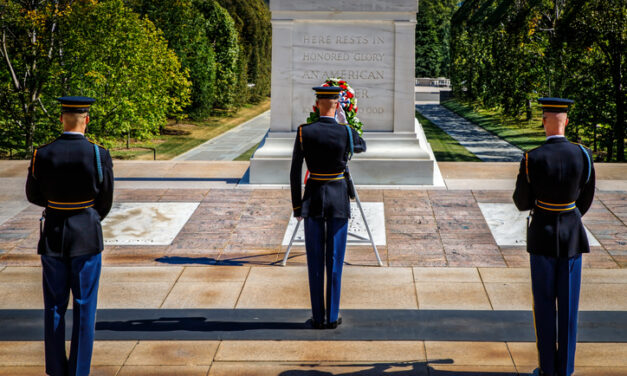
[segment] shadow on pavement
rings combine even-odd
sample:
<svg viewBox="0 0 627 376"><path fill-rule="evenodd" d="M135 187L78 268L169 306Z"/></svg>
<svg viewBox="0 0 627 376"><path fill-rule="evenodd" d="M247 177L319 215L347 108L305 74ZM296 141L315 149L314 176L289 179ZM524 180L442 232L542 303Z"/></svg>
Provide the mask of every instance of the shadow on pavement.
<svg viewBox="0 0 627 376"><path fill-rule="evenodd" d="M497 372L475 371L466 371L458 370L454 371L444 370L437 370L430 366L436 364L454 364L453 359L442 359L425 362L401 362L397 363L345 364L324 365L325 368L337 369L341 368L370 367L370 368L358 371L340 372L339 373L333 372L303 369L282 371L278 376L518 376L519 374L515 372ZM302 364L301 367L320 367L321 365ZM404 368L399 370L394 370L394 368Z"/></svg>
<svg viewBox="0 0 627 376"><path fill-rule="evenodd" d="M140 320L116 321L102 321L96 323L96 330L119 331L165 332L180 331L203 331L208 332L212 331L229 332L255 330L301 330L310 328L307 323L271 322L251 322L219 321L208 321L203 317L169 317L165 318Z"/></svg>
<svg viewBox="0 0 627 376"><path fill-rule="evenodd" d="M254 255L238 257L234 257L225 259L217 259L210 257L195 257L173 256L166 256L157 258L154 260L161 263L177 265L187 264L210 265L244 266L245 265L274 265L279 262L273 261L274 262L267 261L255 260L255 258L260 258L267 257L266 253L261 255Z"/></svg>

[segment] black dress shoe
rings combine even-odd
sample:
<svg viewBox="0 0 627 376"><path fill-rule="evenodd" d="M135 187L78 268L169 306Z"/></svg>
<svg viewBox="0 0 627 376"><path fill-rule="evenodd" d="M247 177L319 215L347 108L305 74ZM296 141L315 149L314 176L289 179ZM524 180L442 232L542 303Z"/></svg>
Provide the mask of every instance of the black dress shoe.
<svg viewBox="0 0 627 376"><path fill-rule="evenodd" d="M335 322L329 323L327 324L327 328L330 329L335 329L340 325L342 324L342 317L338 317L338 318Z"/></svg>
<svg viewBox="0 0 627 376"><path fill-rule="evenodd" d="M324 322L320 322L313 320L313 318L312 318L308 320L307 320L305 324L306 324L307 328L316 329L324 329L325 327L325 326Z"/></svg>

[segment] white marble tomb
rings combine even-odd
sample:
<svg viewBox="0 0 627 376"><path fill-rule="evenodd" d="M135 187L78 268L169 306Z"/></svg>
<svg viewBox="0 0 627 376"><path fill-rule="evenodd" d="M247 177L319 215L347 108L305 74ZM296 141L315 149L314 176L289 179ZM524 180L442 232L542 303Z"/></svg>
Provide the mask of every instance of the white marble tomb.
<svg viewBox="0 0 627 376"><path fill-rule="evenodd" d="M115 203L109 214L102 223L104 239L104 243L108 245L170 245L197 208L200 203L168 202L147 202L145 203Z"/></svg>
<svg viewBox="0 0 627 376"><path fill-rule="evenodd" d="M526 231L528 211L520 212L514 204L504 203L478 203L481 211L498 246L526 246ZM590 232L586 227L590 246L600 246L599 242Z"/></svg>
<svg viewBox="0 0 627 376"><path fill-rule="evenodd" d="M315 101L315 97L311 88L320 85L328 78L344 78L355 90L359 109L357 115L364 124L364 138L368 144L366 153L356 154L351 163L351 172L357 184L392 185L442 185L433 153L420 124L415 120L414 95L414 53L417 0L396 0L392 1L370 0L270 0L272 16L272 93L270 130L251 159L250 172L250 184L285 184L289 182L289 173L295 136L299 125L305 123Z"/></svg>
<svg viewBox="0 0 627 376"><path fill-rule="evenodd" d="M381 202L367 202L361 204L376 245L386 245L386 234L384 212L384 204ZM351 234L354 234L360 237L368 239L368 235L360 212L355 202L351 202L351 218L349 219L348 230L349 234L347 240L347 244L360 244L369 245L370 241L364 241ZM289 222L282 242L284 246L288 245L297 223L296 219L292 217ZM304 245L304 224L301 222L293 245Z"/></svg>

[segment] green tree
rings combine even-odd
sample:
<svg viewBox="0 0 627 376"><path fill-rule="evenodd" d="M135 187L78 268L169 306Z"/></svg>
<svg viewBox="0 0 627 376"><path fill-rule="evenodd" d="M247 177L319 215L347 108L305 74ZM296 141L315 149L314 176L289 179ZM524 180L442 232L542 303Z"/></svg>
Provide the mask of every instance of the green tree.
<svg viewBox="0 0 627 376"><path fill-rule="evenodd" d="M28 154L32 153L34 144L48 135L45 125L51 123L48 110L52 104L52 99L46 96L49 80L53 76L57 60L61 57L59 42L61 38L59 25L72 11L72 1L36 1L0 0L0 56L2 69L0 73L1 84L0 89L0 132L9 146L25 149Z"/></svg>
<svg viewBox="0 0 627 376"><path fill-rule="evenodd" d="M63 94L86 95L98 98L92 109L92 121L89 125L89 133L103 141L128 135L143 138L153 135L165 124L168 116L178 113L189 103L190 86L187 71L181 69L177 56L168 46L161 33L150 20L144 19L125 6L122 0L111 0L98 3L88 3L73 12L64 25L66 35L63 42L64 58L61 66L60 90Z"/></svg>
<svg viewBox="0 0 627 376"><path fill-rule="evenodd" d="M457 9L459 0L426 0L420 2L415 35L416 77L436 77L449 75L450 59L450 23L453 12Z"/></svg>
<svg viewBox="0 0 627 376"><path fill-rule="evenodd" d="M569 53L579 53L583 50L590 49L596 49L603 54L603 59L596 59L598 67L602 69L607 77L611 77L611 99L614 109L611 123L613 123L612 138L616 140L617 161L625 161L625 105L627 98L627 92L625 52L627 48L627 0L576 0L568 3L565 14L559 25L560 37L569 44ZM608 159L612 158L613 147L609 146L608 151Z"/></svg>
<svg viewBox="0 0 627 376"><path fill-rule="evenodd" d="M194 7L192 0L163 1L159 0L127 0L128 4L137 12L148 17L163 33L168 42L169 47L175 51L181 62L182 67L188 70L192 84L191 103L185 110L192 118L200 119L208 116L215 100L215 84L216 68L215 55L212 44L206 34L204 17Z"/></svg>
<svg viewBox="0 0 627 376"><path fill-rule="evenodd" d="M271 33L270 14L267 5L261 0L219 0L220 5L225 8L233 19L239 34L239 42L241 47L240 56L241 61L239 90L247 90L249 94L247 101L257 102L270 94L271 54ZM247 84L255 85L248 89Z"/></svg>
<svg viewBox="0 0 627 376"><path fill-rule="evenodd" d="M213 44L215 53L216 67L215 92L216 94L214 106L220 109L232 109L237 102L236 96L241 94L235 89L238 87L238 68L241 73L241 64L238 60L240 52L240 46L238 40L239 36L233 20L227 11L214 0L195 0L194 3L199 12L204 16L206 35Z"/></svg>
<svg viewBox="0 0 627 376"><path fill-rule="evenodd" d="M540 96L560 96L575 99L576 103L571 113L571 125L568 129L570 137L581 138L596 149L596 139L600 139L607 160L624 160L625 119L624 110L627 94L625 88L625 65L627 6L626 0L575 0L566 2L562 0L466 0L454 14L452 20L451 52L452 58L451 79L455 95L464 100L483 107L495 108L510 116L518 116L524 113L531 119L531 103Z"/></svg>

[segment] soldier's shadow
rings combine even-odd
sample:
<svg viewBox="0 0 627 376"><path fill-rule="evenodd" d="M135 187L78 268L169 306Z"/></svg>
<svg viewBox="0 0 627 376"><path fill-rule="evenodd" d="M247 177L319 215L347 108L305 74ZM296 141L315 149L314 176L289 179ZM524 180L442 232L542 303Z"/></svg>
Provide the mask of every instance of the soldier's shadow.
<svg viewBox="0 0 627 376"><path fill-rule="evenodd" d="M453 359L440 359L427 362L412 362L382 363L362 364L358 363L352 364L332 364L323 366L324 368L333 370L333 372L310 369L305 369L308 367L320 367L321 365L315 365L307 364L299 365L301 369L288 370L281 372L278 376L518 376L518 372L497 372L452 370L442 370L433 368L431 365L442 364L454 364ZM341 368L360 368L360 370L347 370L345 373Z"/></svg>
<svg viewBox="0 0 627 376"><path fill-rule="evenodd" d="M256 330L299 330L308 329L307 323L289 322L252 322L220 321L209 321L202 317L169 317L165 318L140 320L116 321L98 321L96 324L96 331L134 332L174 332L179 331L202 332L234 332Z"/></svg>
<svg viewBox="0 0 627 376"><path fill-rule="evenodd" d="M173 256L165 256L154 259L155 261L166 264L179 265L189 264L204 265L222 265L233 266L256 265L273 265L277 263L262 259L268 255L251 255L249 256L234 257L223 259L218 259L210 257L195 257Z"/></svg>

